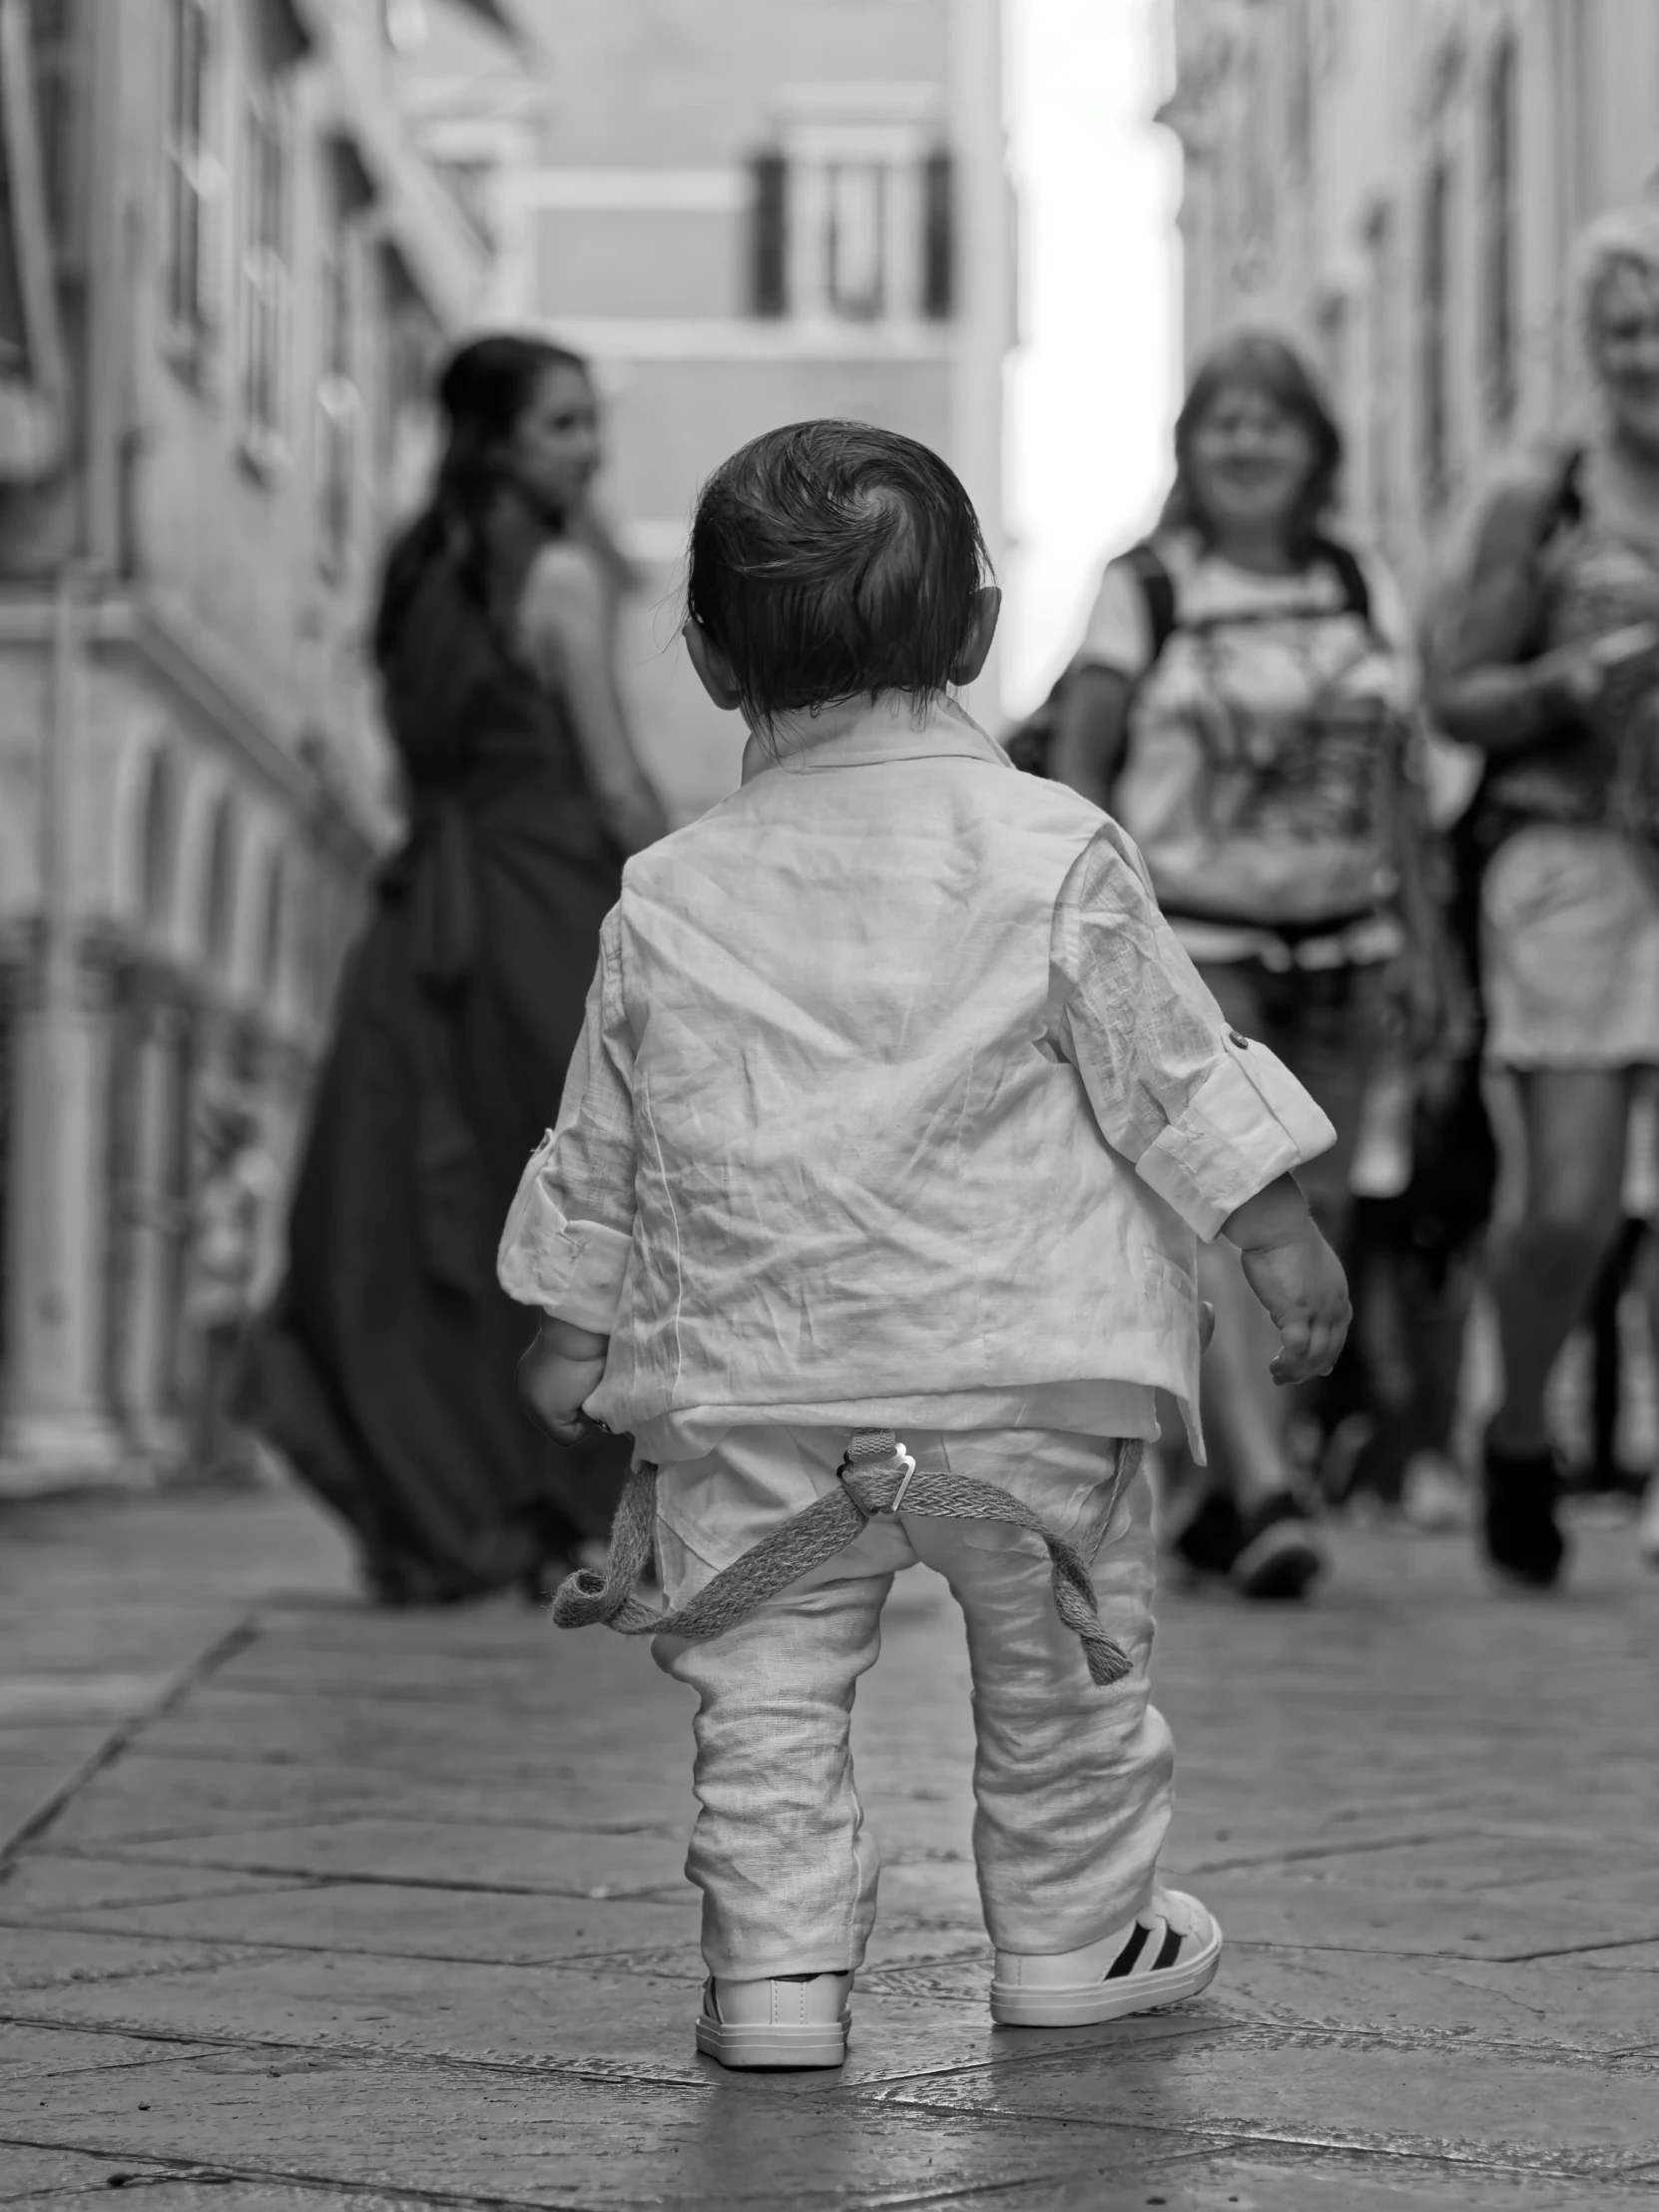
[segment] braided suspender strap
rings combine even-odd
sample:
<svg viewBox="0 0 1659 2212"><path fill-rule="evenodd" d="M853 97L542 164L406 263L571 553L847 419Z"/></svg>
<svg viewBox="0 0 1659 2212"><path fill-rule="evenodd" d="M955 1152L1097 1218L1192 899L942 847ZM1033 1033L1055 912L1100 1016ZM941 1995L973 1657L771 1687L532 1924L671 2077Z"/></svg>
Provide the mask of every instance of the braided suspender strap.
<svg viewBox="0 0 1659 2212"><path fill-rule="evenodd" d="M656 1611L638 1593L638 1584L651 1559L656 1519L657 1467L645 1462L630 1476L617 1511L606 1570L581 1569L564 1580L550 1608L556 1625L572 1629L600 1622L625 1635L664 1634L701 1642L726 1632L853 1541L873 1515L894 1511L1008 1523L1039 1536L1050 1555L1054 1598L1061 1620L1082 1642L1091 1678L1104 1687L1127 1677L1131 1661L1101 1625L1089 1560L1004 1489L952 1473L922 1473L890 1430L856 1432L837 1470L838 1486L774 1531L721 1571L682 1608ZM1110 1511L1140 1465L1142 1445L1133 1439L1119 1440Z"/></svg>

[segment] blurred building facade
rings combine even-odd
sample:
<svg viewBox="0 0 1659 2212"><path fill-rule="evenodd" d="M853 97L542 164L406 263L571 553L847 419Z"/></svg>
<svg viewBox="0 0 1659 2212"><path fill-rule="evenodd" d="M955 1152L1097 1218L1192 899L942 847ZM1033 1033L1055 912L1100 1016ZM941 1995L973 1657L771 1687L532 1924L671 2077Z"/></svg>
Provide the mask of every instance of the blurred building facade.
<svg viewBox="0 0 1659 2212"><path fill-rule="evenodd" d="M411 141L399 109L391 0L0 0L0 1177L5 1217L0 1489L162 1466L180 1456L194 1353L184 1316L205 1101L232 1084L258 1101L277 1160L289 1149L367 868L391 814L361 635L384 529L403 491L434 350L476 312L489 258Z"/></svg>
<svg viewBox="0 0 1659 2212"><path fill-rule="evenodd" d="M1349 502L1355 518L1421 594L1493 462L1517 442L1559 436L1571 420L1580 384L1566 274L1573 236L1593 213L1647 195L1659 173L1659 8L1638 0L1176 0L1178 87L1164 115L1182 140L1187 172L1182 224L1188 352L1232 325L1273 322L1302 335L1319 357L1350 437Z"/></svg>
<svg viewBox="0 0 1659 2212"><path fill-rule="evenodd" d="M422 146L448 177L492 255L487 313L508 324L537 326L591 357L607 397L612 461L602 490L639 581L623 619L623 667L640 736L678 814L697 812L731 787L739 734L705 702L676 639L676 593L691 505L700 481L726 454L763 429L812 415L859 416L912 434L943 452L963 476L984 521L994 560L1000 547L1002 374L1013 336L1012 214L1005 165L999 0L517 0L543 65L532 85L469 27L428 0L404 0L404 102ZM993 716L994 671L982 693Z"/></svg>

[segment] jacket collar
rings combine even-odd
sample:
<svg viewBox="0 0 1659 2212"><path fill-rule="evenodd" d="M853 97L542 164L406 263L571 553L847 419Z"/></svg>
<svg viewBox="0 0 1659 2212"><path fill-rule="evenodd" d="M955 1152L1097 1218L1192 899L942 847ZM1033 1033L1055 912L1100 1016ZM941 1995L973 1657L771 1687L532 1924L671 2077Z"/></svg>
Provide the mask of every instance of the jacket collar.
<svg viewBox="0 0 1659 2212"><path fill-rule="evenodd" d="M779 717L773 745L752 732L744 749L741 782L746 785L766 774L812 774L832 769L935 757L973 758L1004 768L1011 766L1004 751L954 701L940 700L918 715L910 695L891 691L872 701L860 700L827 708L814 715L803 713Z"/></svg>

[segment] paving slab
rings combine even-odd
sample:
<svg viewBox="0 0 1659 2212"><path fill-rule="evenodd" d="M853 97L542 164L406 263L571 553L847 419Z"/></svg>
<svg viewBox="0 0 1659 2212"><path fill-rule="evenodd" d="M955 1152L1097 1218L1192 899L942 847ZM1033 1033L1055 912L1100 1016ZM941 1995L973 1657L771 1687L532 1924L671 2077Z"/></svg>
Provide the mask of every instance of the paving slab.
<svg viewBox="0 0 1659 2212"><path fill-rule="evenodd" d="M629 1831L527 1828L484 1823L404 1821L347 1815L329 1823L195 1834L101 1847L113 1856L281 1877L337 1877L586 1897L673 1891L683 1885L684 1836Z"/></svg>
<svg viewBox="0 0 1659 2212"><path fill-rule="evenodd" d="M1168 1592L1160 1621L1158 1695L1178 1735L1180 1804L1168 1859L1221 1913L1231 1945L1214 1988L1168 2014L1052 2035L994 2029L968 1834L971 1719L961 1622L941 1583L902 1578L854 1722L860 1793L883 1852L879 1923L858 1991L853 2051L839 2076L729 2076L694 2052L699 1899L684 1879L692 1701L635 1646L596 1633L562 1637L521 1604L384 1616L357 1605L339 1542L299 1499L265 1496L30 1511L0 1560L0 1769L23 1812L0 1870L0 2209L135 2188L163 2208L391 2206L981 2207L1017 2212L1184 2207L1659 2207L1659 1785L1651 1700L1659 1595L1617 1531L1582 1531L1576 1584L1562 1603L1518 1604L1490 1593L1461 1546L1337 1531L1339 1574L1315 1606L1245 1610L1208 1593Z"/></svg>
<svg viewBox="0 0 1659 2212"><path fill-rule="evenodd" d="M1141 2212L1141 2208L1167 2206L1174 2212L1652 2212L1659 2195L1640 2179L1539 2179L1509 2170L1415 2156L1303 2152L1293 2145L1247 2148L1172 2162L1125 2182L1107 2165L1064 2177L1048 2176L988 2199L998 2212ZM972 2191L932 2199L928 2212L987 2212L987 2198Z"/></svg>
<svg viewBox="0 0 1659 2212"><path fill-rule="evenodd" d="M103 2156L16 2144L7 2145L0 2168L0 2204L9 2212L53 2212L76 2199L95 2196L109 2204L112 2191L131 2190L147 2212L196 2212L197 2207L235 2208L235 2212L399 2212L424 2200L292 2183L245 2181L223 2168L191 2161L143 2160L121 2155Z"/></svg>
<svg viewBox="0 0 1659 2212"><path fill-rule="evenodd" d="M592 2076L520 2078L477 2070L254 2057L238 2051L147 2075L141 2084L91 2078L81 2081L32 2132L37 2143L58 2138L110 2158L188 2159L205 2135L238 2144L237 2165L276 2178L334 2178L343 2186L564 2207L691 2206L897 2206L970 2185L989 2195L1035 2171L1060 2175L1101 2158L1100 2129L1073 2157L1044 2131L967 2114L889 2109L852 2091L827 2096L806 2077L754 2077L732 2092L706 2075L673 2084ZM1187 2148L1152 2129L1111 2130L1109 2157L1118 2173L1145 2173Z"/></svg>
<svg viewBox="0 0 1659 2212"><path fill-rule="evenodd" d="M555 1829L685 1828L696 1810L688 1775L679 1804L657 1783L644 1782L634 1761L598 1770L566 1760L534 1780L457 1778L405 1770L392 1788L384 1771L347 1761L268 1762L215 1753L209 1757L156 1748L140 1737L95 1792L84 1793L54 1822L54 1841L86 1850L114 1843L302 1823L312 1816L330 1819L392 1810L403 1820L477 1823ZM579 1811L572 1812L572 1796L579 1793Z"/></svg>
<svg viewBox="0 0 1659 2212"><path fill-rule="evenodd" d="M1376 2152L1506 2165L1521 2171L1619 2175L1659 2163L1659 2067L1580 2063L1471 2048L1446 2038L1400 2040L1373 2032L1266 2028L1252 2032L1191 2033L1116 2051L1108 2068L1091 2052L1035 2056L1021 2066L888 2085L883 2101L1030 2119L1064 2119L1082 2125L1135 2124Z"/></svg>
<svg viewBox="0 0 1659 2212"><path fill-rule="evenodd" d="M674 1903L638 1899L584 1900L490 1892L417 1889L394 1883L364 1884L342 1881L295 1888L273 1886L262 1895L243 1892L149 1904L124 1902L99 1911L59 1907L56 1925L92 1934L196 1937L328 1952L364 1952L424 1959L524 1964L634 1953L653 1947L672 1949L697 1970L698 1900L690 1888Z"/></svg>
<svg viewBox="0 0 1659 2212"><path fill-rule="evenodd" d="M54 1849L18 1858L0 1882L0 1922L12 1927L40 1919L60 1920L71 1926L78 1915L150 1904L187 1906L195 1902L234 1897L252 1899L267 1893L286 1893L298 1885L287 1879L107 1859L92 1855Z"/></svg>

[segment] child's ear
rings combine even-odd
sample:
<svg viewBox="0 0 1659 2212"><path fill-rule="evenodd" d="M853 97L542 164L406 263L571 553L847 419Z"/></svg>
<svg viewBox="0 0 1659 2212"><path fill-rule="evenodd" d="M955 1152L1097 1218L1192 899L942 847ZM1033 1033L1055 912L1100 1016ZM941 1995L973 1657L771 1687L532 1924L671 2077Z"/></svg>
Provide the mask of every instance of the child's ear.
<svg viewBox="0 0 1659 2212"><path fill-rule="evenodd" d="M717 707L725 711L735 711L741 708L741 697L728 659L695 618L688 618L682 632L693 666L705 690Z"/></svg>
<svg viewBox="0 0 1659 2212"><path fill-rule="evenodd" d="M979 676L987 660L997 627L1002 601L1001 589L993 584L979 588L974 594L972 624L950 672L950 681L957 686L968 686Z"/></svg>

